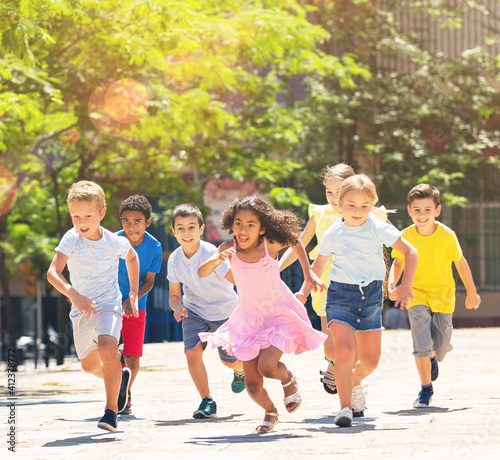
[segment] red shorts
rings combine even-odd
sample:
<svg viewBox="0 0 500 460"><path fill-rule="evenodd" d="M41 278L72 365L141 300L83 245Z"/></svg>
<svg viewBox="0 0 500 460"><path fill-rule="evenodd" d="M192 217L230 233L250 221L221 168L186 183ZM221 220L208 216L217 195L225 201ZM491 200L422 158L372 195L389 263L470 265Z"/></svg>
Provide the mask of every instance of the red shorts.
<svg viewBox="0 0 500 460"><path fill-rule="evenodd" d="M138 357L142 357L146 322L146 309L144 309L139 311L139 317L137 318L133 316L127 317L123 316L122 330L123 350L123 354L126 355Z"/></svg>

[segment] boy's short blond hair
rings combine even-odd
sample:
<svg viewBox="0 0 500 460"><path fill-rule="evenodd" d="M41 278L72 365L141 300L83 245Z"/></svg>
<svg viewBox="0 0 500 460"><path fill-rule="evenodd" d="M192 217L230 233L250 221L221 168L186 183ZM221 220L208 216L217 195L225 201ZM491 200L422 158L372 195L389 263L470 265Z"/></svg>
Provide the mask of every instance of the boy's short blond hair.
<svg viewBox="0 0 500 460"><path fill-rule="evenodd" d="M68 192L67 203L69 207L71 203L80 202L90 202L94 204L100 213L106 206L105 195L103 189L97 184L91 181L87 181L83 180L75 183L71 186Z"/></svg>

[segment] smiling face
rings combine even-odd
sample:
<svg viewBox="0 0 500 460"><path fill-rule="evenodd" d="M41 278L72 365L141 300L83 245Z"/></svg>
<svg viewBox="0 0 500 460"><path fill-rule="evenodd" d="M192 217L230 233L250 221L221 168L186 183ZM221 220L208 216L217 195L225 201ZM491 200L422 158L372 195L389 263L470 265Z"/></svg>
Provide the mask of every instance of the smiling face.
<svg viewBox="0 0 500 460"><path fill-rule="evenodd" d="M325 191L328 202L334 210L338 211L340 209L338 200L339 192L341 186L344 180L345 179L331 178L329 179L325 179L323 183L325 187Z"/></svg>
<svg viewBox="0 0 500 460"><path fill-rule="evenodd" d="M362 225L367 219L373 207L373 202L367 193L361 190L353 189L344 194L343 198L338 202L343 212L345 226L353 227L357 227Z"/></svg>
<svg viewBox="0 0 500 460"><path fill-rule="evenodd" d="M441 206L436 206L432 197L428 197L426 198L413 199L411 203L408 207L408 212L412 220L416 227L417 232L421 235L426 236L431 235L436 230L437 226L435 218L439 216L441 211Z"/></svg>
<svg viewBox="0 0 500 460"><path fill-rule="evenodd" d="M142 212L138 211L132 211L128 210L122 212L121 221L124 232L124 236L130 241L132 246L135 247L139 246L144 240L146 228L151 224L151 218L147 220Z"/></svg>
<svg viewBox="0 0 500 460"><path fill-rule="evenodd" d="M240 210L235 215L232 227L238 246L242 249L248 249L258 245L260 236L265 233L265 229L261 225L259 217L253 212L249 210Z"/></svg>
<svg viewBox="0 0 500 460"><path fill-rule="evenodd" d="M82 201L80 202L73 202L69 204L69 210L73 225L79 234L83 237L90 240L98 240L102 238L102 231L100 227L100 221L104 218L106 211L105 207L100 213L97 207L93 202Z"/></svg>
<svg viewBox="0 0 500 460"><path fill-rule="evenodd" d="M194 215L185 217L179 216L175 217L173 229L174 235L178 242L182 247L185 254L188 258L195 254L200 245L200 239L203 233L205 226L199 224L198 217Z"/></svg>

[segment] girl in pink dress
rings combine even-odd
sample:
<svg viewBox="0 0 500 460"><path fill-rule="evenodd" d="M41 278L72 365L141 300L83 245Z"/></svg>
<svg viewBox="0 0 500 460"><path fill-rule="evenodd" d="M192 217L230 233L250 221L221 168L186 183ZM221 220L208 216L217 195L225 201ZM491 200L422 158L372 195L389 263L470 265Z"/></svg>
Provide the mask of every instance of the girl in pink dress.
<svg viewBox="0 0 500 460"><path fill-rule="evenodd" d="M291 246L298 258L304 273L305 281L313 290L326 288L320 279L312 272L303 246L299 239L298 219L293 213L275 209L259 198L253 196L237 201L222 213L221 227L234 234L234 240L223 243L209 260L201 265L198 272L200 277L207 277L223 260L230 259L232 273L238 290L239 304L226 322L214 333L201 333L200 338L215 347L220 347L243 361L246 388L251 398L265 410L264 421L256 428L259 433L271 432L278 421L278 411L263 385L264 377L280 380L284 390L284 404L288 412L295 412L302 402L295 376L280 360L283 353L299 353L320 347L327 336L313 328L304 307L281 279L279 273L278 253L283 247Z"/></svg>

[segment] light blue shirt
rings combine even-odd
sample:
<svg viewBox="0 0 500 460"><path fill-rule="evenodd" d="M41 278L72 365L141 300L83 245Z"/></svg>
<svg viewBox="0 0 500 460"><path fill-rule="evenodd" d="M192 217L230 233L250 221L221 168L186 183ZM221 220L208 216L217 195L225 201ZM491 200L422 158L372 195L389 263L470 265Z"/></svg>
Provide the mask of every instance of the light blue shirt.
<svg viewBox="0 0 500 460"><path fill-rule="evenodd" d="M376 280L384 280L386 272L383 250L383 245L391 246L401 237L401 232L392 225L384 221L379 220L371 213L367 219L360 227L350 227L345 225L343 217L339 219L325 232L319 247L319 254L326 256L334 255L329 276L330 280L343 283L365 286Z"/></svg>
<svg viewBox="0 0 500 460"><path fill-rule="evenodd" d="M118 236L104 228L100 227L103 234L102 238L96 241L87 239L78 234L75 228L70 229L63 237L55 250L68 257L67 265L70 273L70 283L80 294L86 296L96 303L94 308L99 311L109 310L122 311L122 297L118 283L118 270L119 260L126 258L131 246L128 240L124 237ZM72 306L72 312L76 311L76 307Z"/></svg>
<svg viewBox="0 0 500 460"><path fill-rule="evenodd" d="M169 257L167 265L167 280L173 283L182 283L183 294L182 301L183 306L205 319L211 321L219 321L228 318L238 304L238 298L232 284L224 278L230 267L229 263L225 261L218 266L207 278L199 278L198 271L199 266L213 255L217 248L210 243L200 240L200 246L197 251L191 258L187 258L181 246L177 248Z"/></svg>

